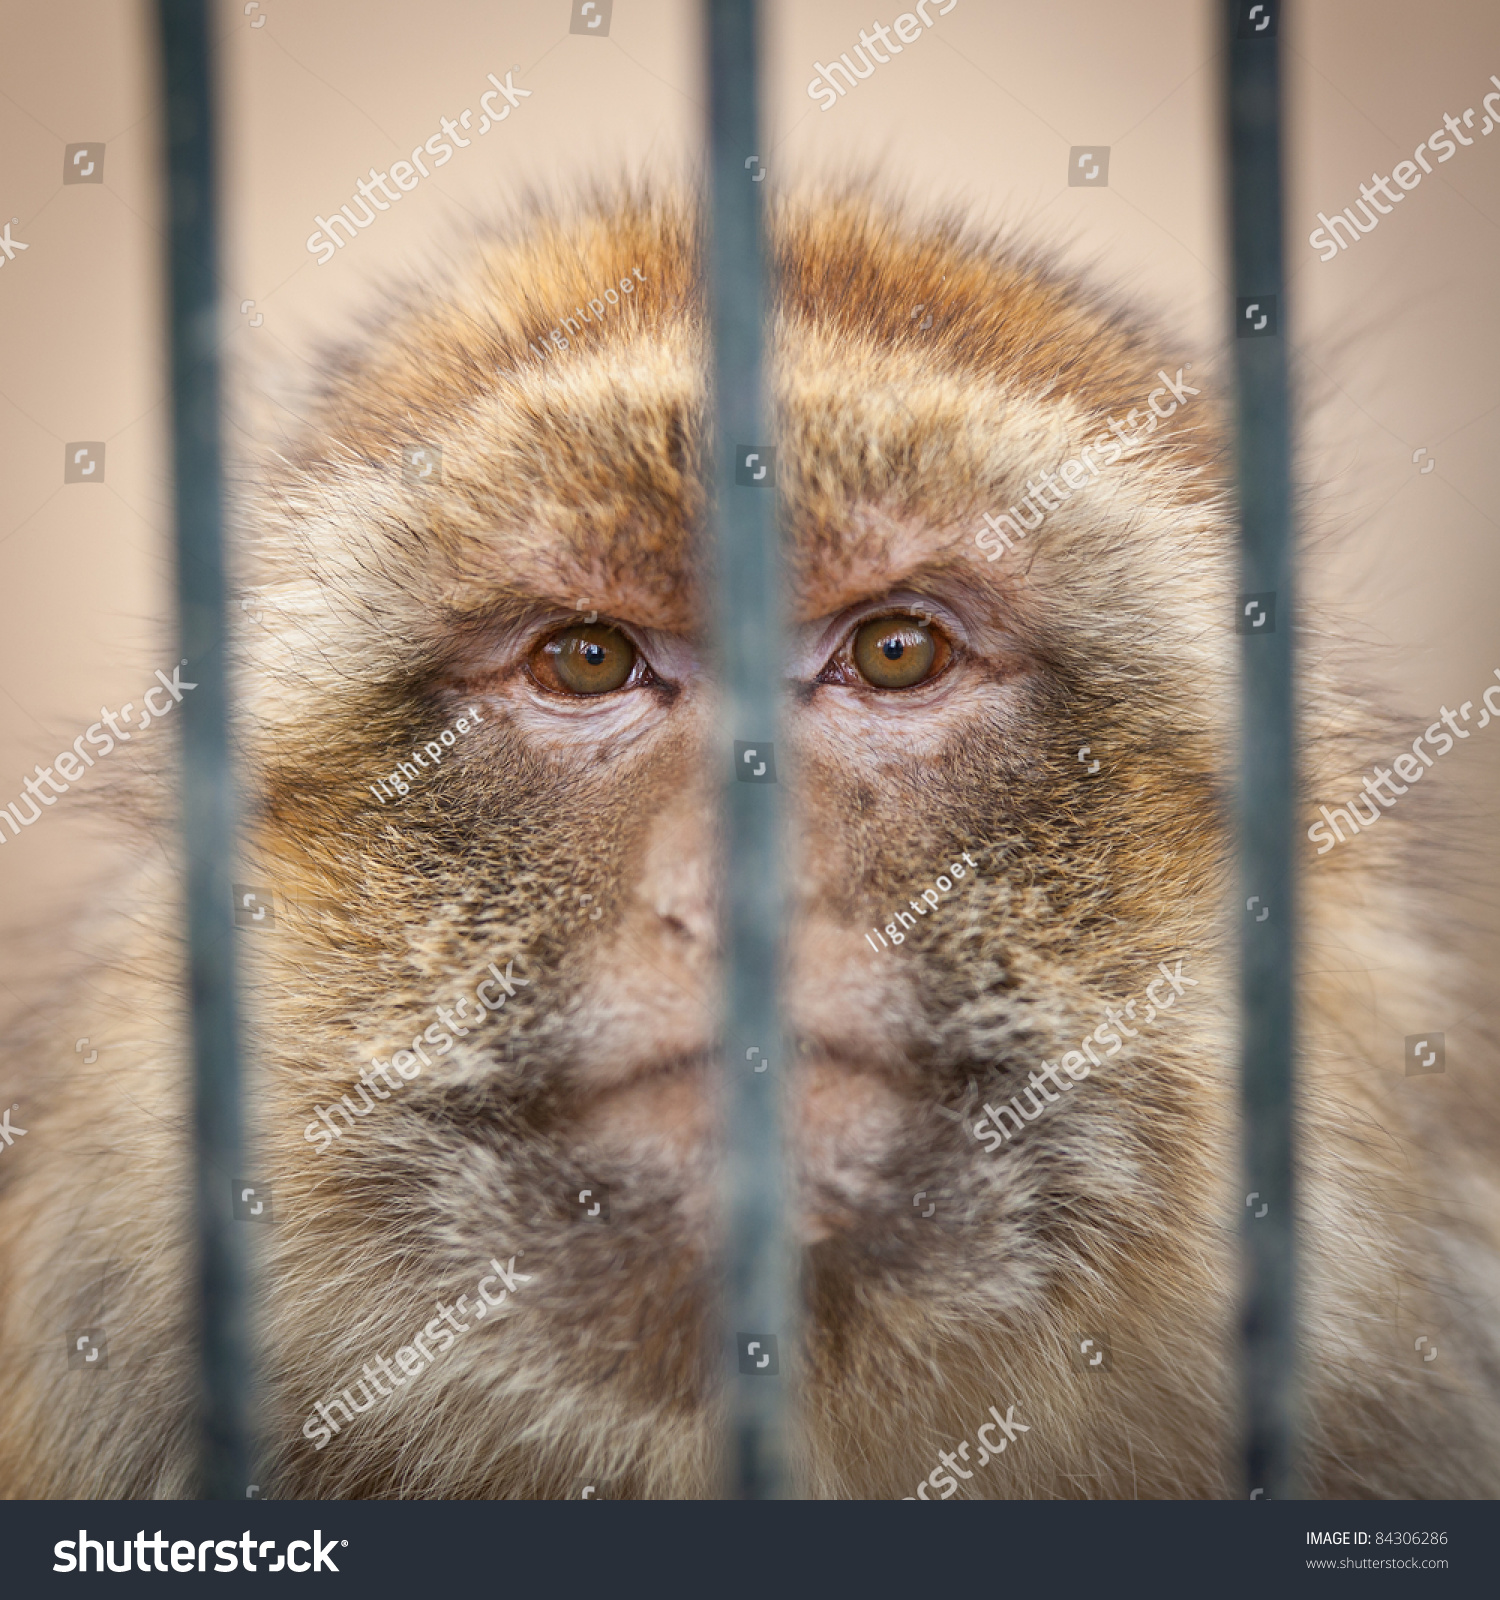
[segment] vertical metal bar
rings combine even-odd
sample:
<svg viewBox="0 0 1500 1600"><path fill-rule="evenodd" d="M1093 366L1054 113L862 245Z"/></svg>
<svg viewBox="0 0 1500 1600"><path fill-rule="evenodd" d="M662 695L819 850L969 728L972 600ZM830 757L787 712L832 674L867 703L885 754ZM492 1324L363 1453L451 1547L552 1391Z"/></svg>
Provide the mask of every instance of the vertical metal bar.
<svg viewBox="0 0 1500 1600"><path fill-rule="evenodd" d="M158 0L165 105L177 586L181 652L194 690L181 702L182 826L186 876L186 924L195 1092L196 1217L198 1230L202 1404L202 1495L213 1499L244 1498L250 1481L248 1304L245 1229L233 1221L231 1186L244 1175L239 1034L231 881L236 825L229 742L218 341L214 94L207 5L201 0Z"/></svg>
<svg viewBox="0 0 1500 1600"><path fill-rule="evenodd" d="M759 171L757 9L754 0L706 0L705 19L709 55L711 216L708 265L716 426L713 446L719 646L725 709L721 754L727 858L725 912L727 1111L727 1335L733 1340L728 1494L737 1498L776 1499L785 1492L786 1391L792 1365L790 1265L784 1214L780 1092L791 1063L782 1039L778 991L781 902L779 789L774 762L778 704L783 676L774 458L766 446L763 344L767 298ZM747 1360L748 1341L759 1347Z"/></svg>
<svg viewBox="0 0 1500 1600"><path fill-rule="evenodd" d="M1286 349L1287 313L1283 267L1281 115L1278 27L1282 0L1252 6L1245 0L1228 0L1227 89L1231 227L1234 282L1241 593L1235 611L1242 638L1241 739L1237 801L1240 862L1242 1089L1244 1167L1250 1201L1243 1210L1245 1285L1243 1328L1246 1490L1274 1500L1298 1495L1296 1422L1294 1108L1296 774L1293 635L1294 611L1289 419ZM1248 914L1251 896L1270 915Z"/></svg>

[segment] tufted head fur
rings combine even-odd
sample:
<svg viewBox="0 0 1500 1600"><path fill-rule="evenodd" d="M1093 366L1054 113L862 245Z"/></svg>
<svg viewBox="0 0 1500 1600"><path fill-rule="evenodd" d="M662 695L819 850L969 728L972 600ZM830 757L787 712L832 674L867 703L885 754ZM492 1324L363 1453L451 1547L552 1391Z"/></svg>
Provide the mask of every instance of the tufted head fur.
<svg viewBox="0 0 1500 1600"><path fill-rule="evenodd" d="M705 629L706 400L699 219L691 206L635 194L519 224L487 241L448 280L393 297L363 340L331 359L306 427L264 475L250 516L241 729L254 806L245 881L274 888L277 926L243 934L258 1069L253 1106L277 1221L262 1233L268 1480L277 1496L685 1496L716 1492L722 1391L716 1356L717 939L713 676ZM993 1497L1215 1496L1235 1493L1235 924L1225 775L1232 770L1234 542L1220 425L1208 379L1126 311L1009 244L846 192L792 202L774 218L773 422L790 607L781 775L793 821L786 1003L802 1054L788 1078L807 1304L798 1467L810 1495L904 1496L996 1406L1031 1429L960 1488ZM1303 996L1304 1327L1311 1489L1327 1496L1498 1493L1495 1214L1493 1101L1449 1083L1390 1127L1394 1068L1350 970L1390 970L1401 994L1434 995L1447 980L1413 925L1380 833L1308 865L1307 949ZM121 933L88 981L118 1021L98 1066L28 1064L32 1136L4 1159L0 1491L28 1495L174 1495L190 1483L193 1369L184 1237L186 1111L170 864L153 856L121 891ZM549 695L524 670L533 645L584 611L619 626L650 673L592 700ZM826 670L860 620L893 612L927 618L953 653L930 683L888 693ZM1310 654L1305 699L1310 789L1356 766L1363 712ZM62 1367L59 1336L106 1293L111 1367L87 1381ZM1446 1330L1441 1377L1403 1353L1424 1316ZM576 1196L604 1188L609 1220L588 1221ZM1109 1349L1105 1372L1076 1359L1083 1337ZM981 519L1017 508L1008 547Z"/></svg>

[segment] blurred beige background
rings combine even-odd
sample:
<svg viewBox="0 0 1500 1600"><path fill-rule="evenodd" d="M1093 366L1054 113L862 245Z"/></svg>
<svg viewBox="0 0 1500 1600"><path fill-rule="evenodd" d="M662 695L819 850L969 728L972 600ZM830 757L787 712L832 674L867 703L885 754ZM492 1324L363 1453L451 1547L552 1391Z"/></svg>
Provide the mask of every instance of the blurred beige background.
<svg viewBox="0 0 1500 1600"><path fill-rule="evenodd" d="M1500 661L1495 615L1500 339L1495 283L1500 241L1500 132L1459 150L1354 248L1325 264L1305 242L1319 211L1339 211L1453 114L1478 107L1500 67L1500 11L1486 0L1442 0L1420 8L1361 0L1310 0L1282 22L1292 115L1288 253L1292 350L1306 417L1304 448L1311 528L1337 536L1309 565L1308 582L1354 636L1381 643L1388 689L1419 724L1475 693ZM466 228L524 189L556 195L598 174L691 172L702 147L697 7L682 0L613 0L607 32L571 33L569 1L265 0L220 6L217 21L224 93L225 337L231 363L230 445L245 459L291 421L317 340L350 328L391 271L415 271L460 245ZM25 246L0 266L0 804L16 796L26 775L176 660L170 630L153 11L128 0L56 0L0 6L0 227ZM1076 0L1044 6L965 0L825 113L806 92L812 73L901 7L769 4L767 182L871 168L922 200L946 198L1052 245L1163 316L1211 362L1222 358L1225 305L1216 7L1199 0ZM20 1001L64 953L25 930L84 900L100 847L75 793L0 850L0 985ZM305 248L315 218L347 201L372 164L383 170L464 110L509 70L530 95L502 126L473 141L323 267ZM1487 804L1500 768L1500 728L1445 761L1440 781ZM103 482L63 484L64 445L80 439L107 443ZM1096 141L1110 150L1107 188L1068 186L1069 149ZM102 182L62 183L68 145L103 143Z"/></svg>

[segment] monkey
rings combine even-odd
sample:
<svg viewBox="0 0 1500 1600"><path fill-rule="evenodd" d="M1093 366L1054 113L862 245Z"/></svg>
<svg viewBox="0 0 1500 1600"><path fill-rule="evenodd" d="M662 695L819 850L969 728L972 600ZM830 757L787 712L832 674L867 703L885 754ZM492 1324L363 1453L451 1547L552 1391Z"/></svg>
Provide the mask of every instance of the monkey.
<svg viewBox="0 0 1500 1600"><path fill-rule="evenodd" d="M631 185L501 223L448 273L392 292L377 325L330 355L303 422L246 491L237 556L258 600L239 641L235 733L246 793L243 875L275 922L241 928L255 1173L275 1212L254 1234L263 1494L297 1498L697 1497L721 1492L727 1375L720 1357L720 1088L718 745L723 714L711 651L713 467L700 201ZM1206 369L1183 361L1158 323L1016 238L855 185L795 193L770 207L769 420L785 569L784 718L788 1189L804 1319L787 1353L795 1492L810 1497L1237 1497L1238 1156L1233 821L1235 535L1226 422ZM1405 1079L1388 1042L1465 987L1392 828L1300 860L1300 1390L1309 1495L1460 1498L1500 1493L1494 1070ZM168 768L132 790L133 845L68 1006L111 1018L92 1065L19 1030L3 1075L31 1120L0 1162L0 1494L164 1498L192 1493L197 1422L183 960ZM1307 651L1299 690L1306 794L1344 793L1376 726L1335 651ZM1022 1426L983 1465L953 1450L992 1409ZM108 1368L65 1362L65 1334L99 1325Z"/></svg>

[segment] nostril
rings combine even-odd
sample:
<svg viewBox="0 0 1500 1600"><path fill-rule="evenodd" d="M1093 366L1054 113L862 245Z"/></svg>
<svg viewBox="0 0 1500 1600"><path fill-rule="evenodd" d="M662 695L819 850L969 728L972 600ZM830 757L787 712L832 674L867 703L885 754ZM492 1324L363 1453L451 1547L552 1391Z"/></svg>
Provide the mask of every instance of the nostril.
<svg viewBox="0 0 1500 1600"><path fill-rule="evenodd" d="M692 938L692 933L689 927L681 918L669 913L660 913L662 921L671 932L683 939L687 940Z"/></svg>

